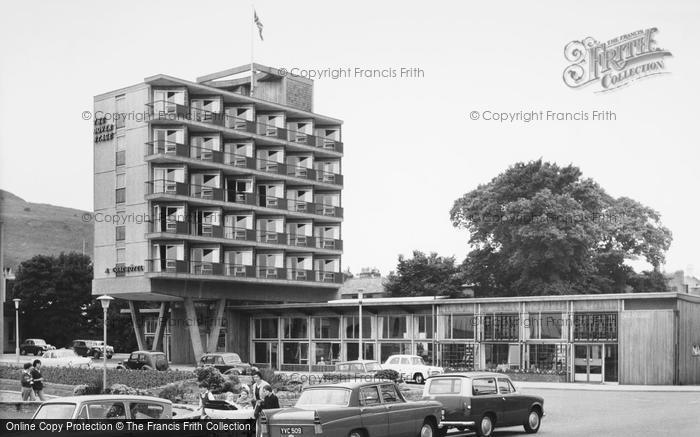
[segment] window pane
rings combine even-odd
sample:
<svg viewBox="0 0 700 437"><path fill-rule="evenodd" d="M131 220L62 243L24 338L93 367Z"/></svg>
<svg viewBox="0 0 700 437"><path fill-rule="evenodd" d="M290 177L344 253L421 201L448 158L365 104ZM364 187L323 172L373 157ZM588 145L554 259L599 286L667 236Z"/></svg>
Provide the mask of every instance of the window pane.
<svg viewBox="0 0 700 437"><path fill-rule="evenodd" d="M563 326L562 315L561 313L542 313L541 318L541 339L558 339L562 338L562 330Z"/></svg>
<svg viewBox="0 0 700 437"><path fill-rule="evenodd" d="M126 151L122 150L123 151L117 151L116 153L115 162L116 166L118 166L125 165L126 157Z"/></svg>
<svg viewBox="0 0 700 437"><path fill-rule="evenodd" d="M474 339L474 317L470 315L453 315L451 319L452 319L452 338L457 339Z"/></svg>
<svg viewBox="0 0 700 437"><path fill-rule="evenodd" d="M125 226L117 226L116 228L115 226L116 236L116 240L119 241L125 240Z"/></svg>
<svg viewBox="0 0 700 437"><path fill-rule="evenodd" d="M116 203L124 203L125 201L125 188L120 188L115 190Z"/></svg>

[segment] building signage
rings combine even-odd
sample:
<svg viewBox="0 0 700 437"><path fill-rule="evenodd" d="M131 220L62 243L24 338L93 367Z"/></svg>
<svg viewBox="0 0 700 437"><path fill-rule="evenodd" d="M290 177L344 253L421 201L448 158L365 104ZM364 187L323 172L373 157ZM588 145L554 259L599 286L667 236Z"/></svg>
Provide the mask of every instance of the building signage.
<svg viewBox="0 0 700 437"><path fill-rule="evenodd" d="M637 80L655 75L667 73L666 69L665 58L672 56L671 52L657 46L655 39L657 28L650 28L624 34L604 42L600 42L591 37L572 41L565 46L564 52L566 60L572 63L563 71L563 82L572 89L592 85L599 87L598 92L604 92L626 86Z"/></svg>
<svg viewBox="0 0 700 437"><path fill-rule="evenodd" d="M144 265L132 265L134 264L128 266L124 265L117 265L110 269L109 268L105 269L105 274L115 273L117 275L122 276L128 272L144 272Z"/></svg>
<svg viewBox="0 0 700 437"><path fill-rule="evenodd" d="M101 118L96 118L94 121L94 142L97 143L105 141L109 141L113 139L114 135L114 124L110 123L107 123L107 117L103 117Z"/></svg>

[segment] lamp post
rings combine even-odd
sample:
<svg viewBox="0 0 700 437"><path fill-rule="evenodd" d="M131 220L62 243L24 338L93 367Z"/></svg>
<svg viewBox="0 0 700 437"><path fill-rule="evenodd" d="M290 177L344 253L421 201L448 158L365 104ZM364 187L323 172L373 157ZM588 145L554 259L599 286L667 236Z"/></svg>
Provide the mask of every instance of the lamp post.
<svg viewBox="0 0 700 437"><path fill-rule="evenodd" d="M107 387L107 369L106 365L107 353L107 311L111 302L114 299L110 296L106 295L102 295L96 299L100 301L103 309L103 349L102 353L103 361L103 392Z"/></svg>
<svg viewBox="0 0 700 437"><path fill-rule="evenodd" d="M16 342L16 359L19 364L20 359L19 332L19 306L21 299L17 298L14 298L13 300L15 308L16 334L15 332Z"/></svg>
<svg viewBox="0 0 700 437"><path fill-rule="evenodd" d="M363 359L363 313L362 315L363 293L364 289L358 289L358 293L359 315L359 332L358 359L361 360Z"/></svg>

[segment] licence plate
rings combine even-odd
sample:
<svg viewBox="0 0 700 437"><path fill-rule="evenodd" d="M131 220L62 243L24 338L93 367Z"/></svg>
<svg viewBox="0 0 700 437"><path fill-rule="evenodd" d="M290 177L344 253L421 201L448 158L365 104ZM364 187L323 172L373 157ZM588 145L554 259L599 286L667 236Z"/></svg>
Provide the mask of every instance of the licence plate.
<svg viewBox="0 0 700 437"><path fill-rule="evenodd" d="M302 435L303 433L302 427L281 427L280 430L280 434L283 435Z"/></svg>

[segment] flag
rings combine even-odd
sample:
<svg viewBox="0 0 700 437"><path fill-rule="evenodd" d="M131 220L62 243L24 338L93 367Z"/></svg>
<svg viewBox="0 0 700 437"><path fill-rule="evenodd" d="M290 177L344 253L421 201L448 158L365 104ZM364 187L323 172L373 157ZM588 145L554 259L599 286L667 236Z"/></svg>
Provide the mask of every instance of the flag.
<svg viewBox="0 0 700 437"><path fill-rule="evenodd" d="M258 28L261 41L264 41L262 33L263 29L263 25L258 16L257 17L257 13L254 9L254 22Z"/></svg>

